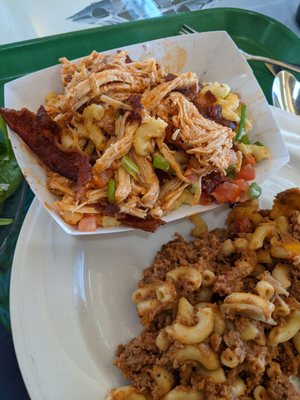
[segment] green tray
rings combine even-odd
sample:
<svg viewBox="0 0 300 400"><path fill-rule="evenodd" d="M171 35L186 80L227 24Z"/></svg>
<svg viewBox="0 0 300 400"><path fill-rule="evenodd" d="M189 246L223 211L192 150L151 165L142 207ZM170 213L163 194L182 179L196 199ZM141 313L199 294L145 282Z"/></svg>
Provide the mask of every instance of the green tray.
<svg viewBox="0 0 300 400"><path fill-rule="evenodd" d="M4 83L40 69L57 64L59 57L63 56L72 59L89 54L93 50L101 51L136 43L170 36L177 35L182 24L187 24L200 31L226 30L240 48L250 53L272 57L300 64L300 38L282 24L266 16L245 10L228 8L219 8L181 14L105 27L96 28L0 46L0 106L4 105L3 92ZM33 196L24 181L13 197L7 201L1 214L15 216L15 223L8 228L0 228L0 323L4 324L9 327L8 295L9 291L9 275L16 241L25 215ZM270 104L271 101L271 87L273 78L263 63L251 62L251 67Z"/></svg>

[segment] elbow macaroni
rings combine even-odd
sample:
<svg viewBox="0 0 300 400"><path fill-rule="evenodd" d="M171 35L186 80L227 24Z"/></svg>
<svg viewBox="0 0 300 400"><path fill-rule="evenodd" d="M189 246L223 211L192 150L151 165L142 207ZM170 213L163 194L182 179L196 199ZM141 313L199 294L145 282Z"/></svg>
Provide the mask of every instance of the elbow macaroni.
<svg viewBox="0 0 300 400"><path fill-rule="evenodd" d="M226 348L221 354L221 360L222 364L229 368L234 368L239 364L239 360L237 356L234 352L234 351L229 348Z"/></svg>
<svg viewBox="0 0 300 400"><path fill-rule="evenodd" d="M177 351L175 355L175 360L181 362L179 361L184 361L191 360L196 361L202 365L208 370L213 370L217 369L220 365L219 359L216 353L212 351L208 345L201 343L197 345L187 345L183 348Z"/></svg>
<svg viewBox="0 0 300 400"><path fill-rule="evenodd" d="M291 314L287 320L283 325L273 328L269 334L268 341L269 345L273 347L277 346L279 343L283 343L291 339L299 332L300 326L300 311L296 310L294 310Z"/></svg>
<svg viewBox="0 0 300 400"><path fill-rule="evenodd" d="M121 388L119 392L111 391L107 400L179 400L183 399L200 400L209 398L211 388L214 398L238 398L260 400L268 400L272 383L281 377L288 378L300 365L300 310L297 297L293 291L298 283L298 268L300 249L300 242L297 238L300 224L300 206L297 214L277 215L272 219L266 211L260 214L256 201L234 208L229 219L233 224L236 217L248 218L252 224L251 232L240 232L228 231L221 243L207 234L205 228L194 242L199 258L198 263L194 255L178 252L164 271L162 265L165 261L158 256L157 275L152 278L148 269L133 296L142 322L148 328L144 331L152 339L145 343L145 364L141 368L143 381L148 374L151 379L146 387L140 392L132 386ZM212 252L202 250L202 240L212 241ZM300 192L296 203L300 204ZM271 350L278 345L278 350ZM248 370L251 375L248 380Z"/></svg>
<svg viewBox="0 0 300 400"><path fill-rule="evenodd" d="M151 375L154 380L155 381L158 388L158 393L162 396L169 392L174 384L174 381L173 376L166 368L159 366L155 366L152 370Z"/></svg>
<svg viewBox="0 0 300 400"><path fill-rule="evenodd" d="M182 279L189 283L192 286L194 290L198 289L201 286L202 282L202 276L201 272L200 272L194 268L186 266L182 266L167 272L167 277L172 279L175 281Z"/></svg>
<svg viewBox="0 0 300 400"><path fill-rule="evenodd" d="M117 389L112 390L108 395L105 400L147 400L145 396L138 392L134 387L130 386L124 386Z"/></svg>
<svg viewBox="0 0 300 400"><path fill-rule="evenodd" d="M204 400L203 394L199 391L194 389L181 386L178 386L173 389L165 396L164 395L163 400Z"/></svg>
<svg viewBox="0 0 300 400"><path fill-rule="evenodd" d="M172 325L166 327L166 331L170 338L184 344L196 344L201 342L209 336L213 330L214 326L214 314L212 308L202 308L197 311L196 315L197 321L196 325L192 326L187 326L180 323L176 322Z"/></svg>

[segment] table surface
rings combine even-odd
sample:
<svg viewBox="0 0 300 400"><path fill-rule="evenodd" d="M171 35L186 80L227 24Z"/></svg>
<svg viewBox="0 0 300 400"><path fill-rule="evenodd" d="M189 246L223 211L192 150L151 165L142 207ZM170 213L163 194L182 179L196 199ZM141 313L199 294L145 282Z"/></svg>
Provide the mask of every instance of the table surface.
<svg viewBox="0 0 300 400"><path fill-rule="evenodd" d="M172 0L116 0L112 1L108 0L95 1L89 0L63 0L50 0L47 8L47 1L27 0L23 2L16 0L0 0L0 14L1 18L0 31L0 44L11 43L28 39L79 30L93 27L113 24L140 19L196 10L217 7L231 7L242 8L262 13L278 20L295 32L300 36L300 29L296 22L294 17L300 1L296 0Z"/></svg>
<svg viewBox="0 0 300 400"><path fill-rule="evenodd" d="M70 32L93 27L100 26L176 13L192 11L209 8L224 7L238 7L262 13L279 21L300 36L300 29L295 20L295 14L299 4L299 0L242 0L201 0L197 1L177 0L150 0L146 1L132 0L117 0L113 1L103 0L96 2L85 0L79 0L75 2L71 0L50 0L48 7L46 1L38 2L34 0L28 0L24 3L17 0L0 0L0 14L1 18L0 31L0 46L29 39L39 38L60 33ZM29 398L18 367L13 345L11 334L0 325L0 400L28 400ZM3 267L0 259L0 269Z"/></svg>

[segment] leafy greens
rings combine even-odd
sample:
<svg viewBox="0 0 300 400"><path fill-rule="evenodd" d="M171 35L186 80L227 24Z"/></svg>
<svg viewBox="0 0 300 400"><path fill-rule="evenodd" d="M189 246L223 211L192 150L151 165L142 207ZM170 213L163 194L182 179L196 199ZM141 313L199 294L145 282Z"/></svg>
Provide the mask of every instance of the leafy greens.
<svg viewBox="0 0 300 400"><path fill-rule="evenodd" d="M12 195L19 185L22 179L22 174L19 168L13 152L11 144L8 137L6 125L2 117L0 115L0 212L4 202L8 197ZM12 222L12 220L4 218L0 218L0 225L6 225Z"/></svg>

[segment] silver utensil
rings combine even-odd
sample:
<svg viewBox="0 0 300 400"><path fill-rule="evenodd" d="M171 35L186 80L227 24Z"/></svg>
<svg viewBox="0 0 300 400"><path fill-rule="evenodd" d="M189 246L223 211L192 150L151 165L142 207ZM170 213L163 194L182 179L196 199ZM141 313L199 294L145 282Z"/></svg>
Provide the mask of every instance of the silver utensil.
<svg viewBox="0 0 300 400"><path fill-rule="evenodd" d="M293 113L300 116L300 82L292 74L287 71L280 71L276 76L273 83L272 90L272 97L274 106L281 108L286 111Z"/></svg>
<svg viewBox="0 0 300 400"><path fill-rule="evenodd" d="M300 65L286 62L266 57L254 55L248 53L240 49L239 50L246 60L258 61L268 63L292 70L292 71L299 72L300 74ZM184 24L182 28L179 31L180 34L183 34L198 33L196 30L188 25Z"/></svg>
<svg viewBox="0 0 300 400"><path fill-rule="evenodd" d="M279 72L283 70L283 68L279 67L279 66L267 63L265 63L265 65L275 78L276 76Z"/></svg>

